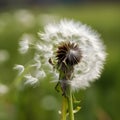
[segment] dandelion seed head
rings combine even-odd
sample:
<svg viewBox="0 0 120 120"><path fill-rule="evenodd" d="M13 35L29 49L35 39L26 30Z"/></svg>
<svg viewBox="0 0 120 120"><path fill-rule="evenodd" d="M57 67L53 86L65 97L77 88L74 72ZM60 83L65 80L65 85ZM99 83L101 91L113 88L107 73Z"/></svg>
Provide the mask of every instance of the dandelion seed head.
<svg viewBox="0 0 120 120"><path fill-rule="evenodd" d="M49 42L49 44L53 46L53 53L52 58L56 60L56 56L59 63L64 61L68 64L69 62L72 66L74 63L74 73L73 78L70 82L73 89L84 89L90 85L90 82L94 81L100 77L106 57L105 47L100 38L100 35L96 32L86 25L83 25L83 24L79 22L74 22L73 20L69 20L63 19L65 20L62 20L58 23L52 23L45 26L44 31L43 33L39 33L39 35L43 41L44 43ZM69 47L67 46L71 46L67 44L70 43L73 48L71 47ZM54 54L57 50L57 55L55 56ZM76 51L74 48L77 48L77 53ZM73 60L75 61L76 59L76 62L73 62ZM70 48L70 50L66 49L69 48Z"/></svg>

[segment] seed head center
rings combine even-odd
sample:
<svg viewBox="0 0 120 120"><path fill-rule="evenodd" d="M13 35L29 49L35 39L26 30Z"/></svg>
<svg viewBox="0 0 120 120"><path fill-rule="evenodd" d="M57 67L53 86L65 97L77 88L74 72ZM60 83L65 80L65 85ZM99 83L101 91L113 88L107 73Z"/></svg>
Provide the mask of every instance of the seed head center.
<svg viewBox="0 0 120 120"><path fill-rule="evenodd" d="M61 43L58 47L58 48L56 52L56 57L58 62L58 66L61 65L64 67L65 65L69 66L73 66L79 63L82 57L81 55L81 51L78 45L79 44L68 42L65 42Z"/></svg>

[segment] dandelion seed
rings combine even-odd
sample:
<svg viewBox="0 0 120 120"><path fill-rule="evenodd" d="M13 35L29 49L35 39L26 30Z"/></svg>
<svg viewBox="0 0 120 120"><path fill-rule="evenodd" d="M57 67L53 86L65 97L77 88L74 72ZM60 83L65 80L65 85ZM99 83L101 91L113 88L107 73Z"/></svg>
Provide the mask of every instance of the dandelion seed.
<svg viewBox="0 0 120 120"><path fill-rule="evenodd" d="M52 49L52 45L47 44L49 45L42 44L40 43L41 44L37 43L36 46L37 50L41 51L42 52L50 52Z"/></svg>
<svg viewBox="0 0 120 120"><path fill-rule="evenodd" d="M19 51L21 54L25 54L28 50L32 41L33 36L29 34L23 34L23 37L22 35L21 39L19 43L19 47L20 45Z"/></svg>
<svg viewBox="0 0 120 120"><path fill-rule="evenodd" d="M37 71L39 70L37 70L35 73L35 77L39 79L42 79L46 77L46 73L42 70Z"/></svg>
<svg viewBox="0 0 120 120"><path fill-rule="evenodd" d="M52 48L53 50L53 46L50 44L47 45L47 42L46 44L40 43L36 43L36 50L42 53L43 54L45 55L43 57L46 59L52 56L53 52Z"/></svg>
<svg viewBox="0 0 120 120"><path fill-rule="evenodd" d="M15 65L14 68L16 71L17 69L19 73L17 74L20 75L24 72L24 66L22 65Z"/></svg>
<svg viewBox="0 0 120 120"><path fill-rule="evenodd" d="M41 65L40 59L40 55L36 54L35 54L34 58L35 64L34 64L30 66L36 67L37 70L40 69Z"/></svg>
<svg viewBox="0 0 120 120"><path fill-rule="evenodd" d="M25 84L28 84L33 85L37 83L38 83L39 80L31 75L32 74L28 74L26 75L25 76L26 80Z"/></svg>

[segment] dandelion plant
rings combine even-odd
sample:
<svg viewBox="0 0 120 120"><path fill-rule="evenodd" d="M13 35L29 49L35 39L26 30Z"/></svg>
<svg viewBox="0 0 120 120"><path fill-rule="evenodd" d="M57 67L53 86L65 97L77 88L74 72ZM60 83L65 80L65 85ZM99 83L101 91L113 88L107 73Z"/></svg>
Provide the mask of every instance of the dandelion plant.
<svg viewBox="0 0 120 120"><path fill-rule="evenodd" d="M78 111L81 107L74 108L74 95L73 95L76 90L83 89L87 88L90 84L90 82L92 82L99 78L101 74L101 72L103 68L106 57L105 47L100 38L100 37L97 32L96 32L86 25L83 25L82 23L71 20L63 19L58 22L50 23L46 25L45 25L43 33L42 31L38 32L39 39L37 40L31 40L31 36L30 38L27 34L28 37L20 41L20 49L19 49L22 54L24 54L30 49L34 49L35 51L32 62L30 62L27 66L17 65L15 68L19 70L21 75L26 79L25 83L29 84L29 83L33 85L45 77L47 77L48 74L52 74L53 76L51 80L56 82L56 84L55 88L61 95L63 99L62 105L62 109L58 112L61 114L61 120L66 120L68 116L70 120L74 120L74 113ZM32 70L34 67L34 71Z"/></svg>

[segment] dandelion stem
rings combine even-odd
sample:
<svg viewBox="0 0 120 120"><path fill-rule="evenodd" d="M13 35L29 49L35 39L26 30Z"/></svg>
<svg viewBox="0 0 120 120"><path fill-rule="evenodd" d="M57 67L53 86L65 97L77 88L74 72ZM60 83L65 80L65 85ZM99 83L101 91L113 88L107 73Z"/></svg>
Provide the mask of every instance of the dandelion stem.
<svg viewBox="0 0 120 120"><path fill-rule="evenodd" d="M67 90L68 94L68 100L67 98L68 102L68 108L69 116L70 120L74 120L73 105L72 96L72 92L71 87L69 84L68 91Z"/></svg>
<svg viewBox="0 0 120 120"><path fill-rule="evenodd" d="M67 100L65 96L63 96L62 105L61 118L61 120L66 120L66 116L67 112L66 114L67 110Z"/></svg>

